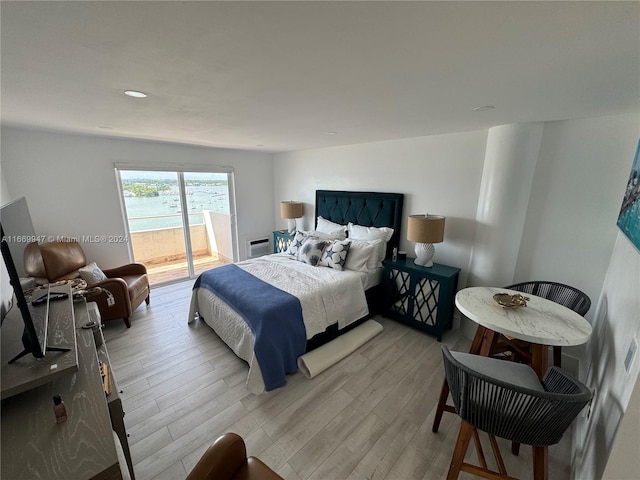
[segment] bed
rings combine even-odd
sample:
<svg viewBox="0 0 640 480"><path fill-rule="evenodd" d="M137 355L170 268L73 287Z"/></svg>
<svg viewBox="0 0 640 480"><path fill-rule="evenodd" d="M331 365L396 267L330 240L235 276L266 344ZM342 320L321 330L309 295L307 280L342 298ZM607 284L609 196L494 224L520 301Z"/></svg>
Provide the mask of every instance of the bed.
<svg viewBox="0 0 640 480"><path fill-rule="evenodd" d="M404 195L395 193L360 192L317 190L316 194L315 215L316 223L314 231L298 233L288 252L264 256L213 269L201 274L194 284L188 322L200 318L249 366L246 385L249 391L257 394L278 388L286 382L285 375L296 371L296 358L351 330L381 310L383 268L380 260L390 257L392 251L399 243ZM345 239L333 230L339 227L352 236ZM349 243L348 251L338 254Z"/></svg>

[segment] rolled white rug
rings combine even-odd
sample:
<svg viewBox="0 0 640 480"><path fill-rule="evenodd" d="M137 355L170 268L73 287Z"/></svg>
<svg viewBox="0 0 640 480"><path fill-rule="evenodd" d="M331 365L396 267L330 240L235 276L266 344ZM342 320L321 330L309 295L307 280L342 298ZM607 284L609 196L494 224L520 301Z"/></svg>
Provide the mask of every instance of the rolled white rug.
<svg viewBox="0 0 640 480"><path fill-rule="evenodd" d="M308 378L312 378L352 353L378 334L383 331L382 325L374 320L367 320L367 321L343 335L322 346L303 355L298 358L298 366L302 373Z"/></svg>

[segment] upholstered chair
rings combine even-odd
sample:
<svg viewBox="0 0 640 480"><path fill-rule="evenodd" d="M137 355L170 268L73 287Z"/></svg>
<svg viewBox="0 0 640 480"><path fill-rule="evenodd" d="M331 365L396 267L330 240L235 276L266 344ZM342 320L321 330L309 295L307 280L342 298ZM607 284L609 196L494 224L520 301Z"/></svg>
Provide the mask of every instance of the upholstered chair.
<svg viewBox="0 0 640 480"><path fill-rule="evenodd" d="M81 277L87 281L87 286L99 293L86 298L97 303L103 322L115 319L123 319L126 326L131 327L129 318L134 310L140 306L144 300L148 306L150 299L150 290L146 267L140 263L132 263L117 268L101 270L93 263L87 266L87 261L84 251L78 242L52 242L40 244L34 242L25 247L24 260L25 272L36 279L36 283L43 284L75 279Z"/></svg>

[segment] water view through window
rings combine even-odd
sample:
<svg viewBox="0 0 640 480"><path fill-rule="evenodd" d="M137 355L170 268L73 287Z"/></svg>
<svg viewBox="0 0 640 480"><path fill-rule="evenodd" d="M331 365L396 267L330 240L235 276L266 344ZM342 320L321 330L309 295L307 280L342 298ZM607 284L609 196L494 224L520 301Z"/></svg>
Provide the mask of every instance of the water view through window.
<svg viewBox="0 0 640 480"><path fill-rule="evenodd" d="M131 170L119 170L123 200L135 260L145 263L150 273L151 282L156 284L187 277L192 277L217 262L228 263L233 257L230 238L230 205L229 174L206 172L170 172Z"/></svg>

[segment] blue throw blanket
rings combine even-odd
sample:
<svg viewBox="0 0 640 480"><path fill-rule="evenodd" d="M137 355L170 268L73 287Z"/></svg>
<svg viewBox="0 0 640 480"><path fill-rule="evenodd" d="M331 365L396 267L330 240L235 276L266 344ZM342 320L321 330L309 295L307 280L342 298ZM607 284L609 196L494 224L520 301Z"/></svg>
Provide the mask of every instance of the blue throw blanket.
<svg viewBox="0 0 640 480"><path fill-rule="evenodd" d="M302 318L302 308L298 298L267 283L233 264L229 264L202 273L197 279L193 288L204 287L223 300L246 321L254 336L254 349L262 374L266 390L269 391L282 386L286 383L285 374L297 372L297 358L306 352L306 332Z"/></svg>

